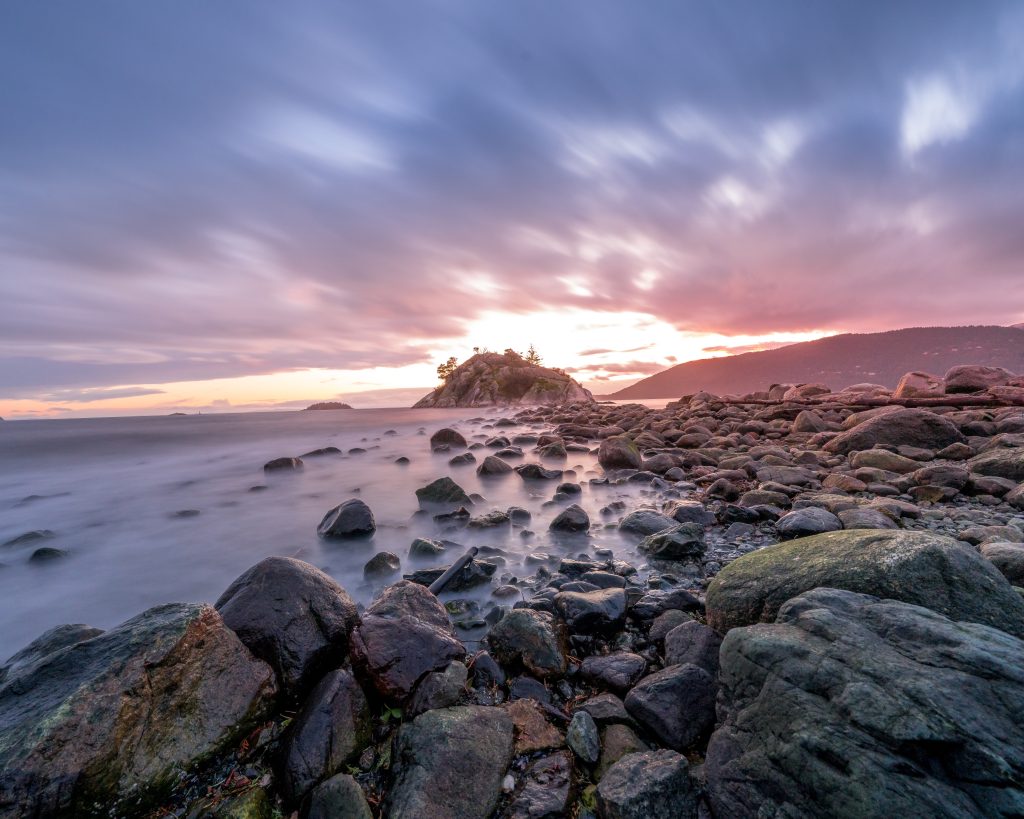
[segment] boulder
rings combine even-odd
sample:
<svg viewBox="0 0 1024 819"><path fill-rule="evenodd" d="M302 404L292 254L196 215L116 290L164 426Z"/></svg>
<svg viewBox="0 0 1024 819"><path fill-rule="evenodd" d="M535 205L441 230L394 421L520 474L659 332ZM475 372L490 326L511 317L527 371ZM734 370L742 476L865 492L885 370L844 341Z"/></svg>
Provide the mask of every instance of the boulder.
<svg viewBox="0 0 1024 819"><path fill-rule="evenodd" d="M831 439L823 448L828 452L846 454L854 451L871 449L880 444L893 446L908 445L928 449L940 449L955 443L964 443L966 439L953 423L941 416L923 409L901 408L896 410L872 417Z"/></svg>
<svg viewBox="0 0 1024 819"><path fill-rule="evenodd" d="M580 667L581 676L586 680L600 687L623 695L639 681L647 667L647 661L641 656L635 653L622 651L604 655L598 655L585 658Z"/></svg>
<svg viewBox="0 0 1024 819"><path fill-rule="evenodd" d="M828 429L828 424L822 419L820 415L812 410L802 410L795 418L792 425L792 431L795 433L815 433L824 431Z"/></svg>
<svg viewBox="0 0 1024 819"><path fill-rule="evenodd" d="M563 473L562 470L547 469L537 464L530 463L515 467L514 471L525 481L555 480L561 477Z"/></svg>
<svg viewBox="0 0 1024 819"><path fill-rule="evenodd" d="M1001 631L973 623L957 623L920 606L821 587L793 598L779 610L777 622L732 630L722 643L719 725L708 746L705 771L714 816L961 817L971 816L1008 817L1024 813L1024 676L1024 642Z"/></svg>
<svg viewBox="0 0 1024 819"><path fill-rule="evenodd" d="M482 478L495 478L510 474L513 470L512 466L507 463L499 457L492 455L487 455L477 468L477 475Z"/></svg>
<svg viewBox="0 0 1024 819"><path fill-rule="evenodd" d="M284 743L282 772L285 788L294 802L299 803L316 784L342 770L343 766L353 761L370 741L373 727L373 718L362 690L350 671L342 668L329 672L315 687L290 727Z"/></svg>
<svg viewBox="0 0 1024 819"><path fill-rule="evenodd" d="M588 531L590 527L590 521L586 511L577 504L572 504L557 515L549 525L550 531L558 533L583 533Z"/></svg>
<svg viewBox="0 0 1024 819"><path fill-rule="evenodd" d="M696 523L682 523L671 528L645 537L638 545L639 550L648 554L653 558L665 560L678 560L698 558L702 557L706 550L703 525Z"/></svg>
<svg viewBox="0 0 1024 819"><path fill-rule="evenodd" d="M452 507L472 505L472 501L466 492L448 476L444 476L435 480L426 486L417 489L415 493L421 508L446 507Z"/></svg>
<svg viewBox="0 0 1024 819"><path fill-rule="evenodd" d="M508 813L509 819L542 819L542 817L558 817L568 815L572 778L572 758L567 752L563 751L542 757L532 762L525 772L522 785L515 795Z"/></svg>
<svg viewBox="0 0 1024 819"><path fill-rule="evenodd" d="M442 428L431 435L430 442L431 449L444 451L450 448L465 448L468 444L464 436L456 430L449 428Z"/></svg>
<svg viewBox="0 0 1024 819"><path fill-rule="evenodd" d="M639 450L630 438L624 435L617 435L603 439L599 447L598 454L598 462L605 470L620 469L640 469L643 459Z"/></svg>
<svg viewBox="0 0 1024 819"><path fill-rule="evenodd" d="M320 537L328 539L361 538L371 536L376 530L375 519L369 507L361 499L349 499L330 510L323 518L317 529L317 533Z"/></svg>
<svg viewBox="0 0 1024 819"><path fill-rule="evenodd" d="M64 624L52 628L42 634L25 647L10 657L0 669L0 683L8 675L30 665L40 659L59 650L100 635L104 630L81 624Z"/></svg>
<svg viewBox="0 0 1024 819"><path fill-rule="evenodd" d="M900 399L941 397L945 391L945 386L942 378L924 372L917 371L903 374L893 394L894 398Z"/></svg>
<svg viewBox="0 0 1024 819"><path fill-rule="evenodd" d="M990 561L1006 578L1013 586L1024 587L1024 544L1011 542L998 541L986 543L980 547L981 554Z"/></svg>
<svg viewBox="0 0 1024 819"><path fill-rule="evenodd" d="M373 819L373 815L367 802L363 790L355 779L350 774L340 773L320 784L311 792L307 809L304 819Z"/></svg>
<svg viewBox="0 0 1024 819"><path fill-rule="evenodd" d="M843 526L841 520L834 514L825 509L817 507L807 507L791 511L779 518L776 524L776 531L781 539L788 539L805 537L811 535L840 530Z"/></svg>
<svg viewBox="0 0 1024 819"><path fill-rule="evenodd" d="M696 621L690 620L673 628L665 637L665 662L667 666L691 664L702 668L713 677L717 676L719 663L718 656L722 638L710 627Z"/></svg>
<svg viewBox="0 0 1024 819"><path fill-rule="evenodd" d="M957 621L979 622L1024 637L1024 603L1001 574L971 547L944 536L918 531L857 530L828 533L777 544L742 556L725 566L710 584L706 600L708 624L723 634L733 627L774 620L783 602L816 587L834 587L926 606Z"/></svg>
<svg viewBox="0 0 1024 819"><path fill-rule="evenodd" d="M691 664L669 666L644 678L629 692L624 701L625 706L630 715L663 744L678 751L686 751L707 737L715 723L715 700L717 687L715 678L704 669Z"/></svg>
<svg viewBox="0 0 1024 819"><path fill-rule="evenodd" d="M365 578L369 580L373 580L388 576L397 573L401 568L401 563L398 556L388 552L379 552L364 565L363 572Z"/></svg>
<svg viewBox="0 0 1024 819"><path fill-rule="evenodd" d="M468 670L464 662L452 662L442 671L429 672L418 682L406 713L410 718L430 710L449 707L458 704L467 685Z"/></svg>
<svg viewBox="0 0 1024 819"><path fill-rule="evenodd" d="M1017 481L1024 481L1024 447L1017 447L1013 448L997 448L971 458L967 463L971 472L981 475L999 477Z"/></svg>
<svg viewBox="0 0 1024 819"><path fill-rule="evenodd" d="M269 557L250 568L232 583L215 604L226 625L233 630L254 655L266 661L275 670L283 690L290 696L301 696L328 670L340 664L347 651L350 633L357 620L356 605L342 587L325 573L307 563L288 557Z"/></svg>
<svg viewBox="0 0 1024 819"><path fill-rule="evenodd" d="M668 749L628 754L611 766L601 779L597 788L597 805L600 819L694 819L697 815L697 792L690 778L688 761L680 754ZM725 816L739 816L742 814L721 814Z"/></svg>
<svg viewBox="0 0 1024 819"><path fill-rule="evenodd" d="M513 735L512 720L504 709L478 706L461 706L426 712L400 728L392 760L391 779L382 814L392 819L423 819L427 817L449 817L453 819L487 819L495 809L502 790L502 782L513 754Z"/></svg>
<svg viewBox="0 0 1024 819"><path fill-rule="evenodd" d="M1013 373L1000 367L994 367L979 365L962 365L951 368L944 377L945 387L945 392L950 394L983 392L990 387L1008 385L1014 377Z"/></svg>
<svg viewBox="0 0 1024 819"><path fill-rule="evenodd" d="M621 623L625 616L626 604L626 596L623 589L610 588L584 592L559 592L554 599L555 609L573 633L585 633L604 630Z"/></svg>
<svg viewBox="0 0 1024 819"><path fill-rule="evenodd" d="M56 650L10 673L0 688L0 803L6 816L89 816L98 804L113 815L139 815L161 801L186 772L234 746L267 716L277 691L272 668L253 656L209 605L169 604L155 607L100 635Z"/></svg>
<svg viewBox="0 0 1024 819"><path fill-rule="evenodd" d="M619 524L620 530L643 536L647 536L670 529L674 528L678 522L674 519L650 509L638 509L625 516Z"/></svg>
<svg viewBox="0 0 1024 819"><path fill-rule="evenodd" d="M512 610L490 630L488 638L493 655L503 665L514 670L521 666L540 679L562 676L566 670L564 638L551 614L531 609L522 608Z"/></svg>
<svg viewBox="0 0 1024 819"><path fill-rule="evenodd" d="M462 660L466 650L456 636L444 607L437 598L424 587L410 581L403 580L385 589L367 609L360 624L352 633L351 653L354 665L369 678L380 695L391 701L405 702L417 683L427 672L444 670L452 660Z"/></svg>

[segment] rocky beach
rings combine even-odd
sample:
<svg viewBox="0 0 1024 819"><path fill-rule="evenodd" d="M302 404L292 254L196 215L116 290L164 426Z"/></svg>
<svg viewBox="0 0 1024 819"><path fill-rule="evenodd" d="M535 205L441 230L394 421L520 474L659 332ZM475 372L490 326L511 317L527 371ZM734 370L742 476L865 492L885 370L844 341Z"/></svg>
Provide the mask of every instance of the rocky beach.
<svg viewBox="0 0 1024 819"><path fill-rule="evenodd" d="M77 624L53 627L7 660L0 672L0 810L8 816L597 817L894 816L1015 816L1024 811L1024 384L1010 373L964 366L939 378L910 373L894 391L863 384L835 393L820 385L780 385L746 396L691 395L663 407L593 402L493 409L425 432L408 460L428 458L433 478L417 488L405 549L374 549L383 510L351 496L306 523L320 540L363 561L364 583L351 593L309 561L269 556L242 572L210 603L164 603L105 630ZM270 458L261 471L276 479L301 474L311 454ZM511 486L521 493L518 505L494 504Z"/></svg>

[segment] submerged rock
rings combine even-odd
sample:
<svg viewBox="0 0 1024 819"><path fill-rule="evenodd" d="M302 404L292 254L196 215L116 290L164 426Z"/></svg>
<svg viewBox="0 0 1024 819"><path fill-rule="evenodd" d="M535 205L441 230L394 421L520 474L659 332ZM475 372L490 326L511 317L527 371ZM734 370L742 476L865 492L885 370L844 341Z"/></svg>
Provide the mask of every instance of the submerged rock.
<svg viewBox="0 0 1024 819"><path fill-rule="evenodd" d="M432 450L437 450L443 448L464 448L468 445L464 436L456 430L449 428L442 428L430 436L430 446Z"/></svg>
<svg viewBox="0 0 1024 819"><path fill-rule="evenodd" d="M155 607L94 638L59 649L8 675L0 690L0 792L5 813L16 816L87 815L99 804L122 815L139 813L163 798L185 772L238 743L267 713L276 692L273 670L264 662L253 657L212 606L171 604Z"/></svg>
<svg viewBox="0 0 1024 819"><path fill-rule="evenodd" d="M731 630L722 646L720 724L708 746L706 770L714 815L1001 817L1024 814L1024 677L1024 642L998 630L974 623L957 623L920 606L821 587L793 598L780 609L776 623Z"/></svg>

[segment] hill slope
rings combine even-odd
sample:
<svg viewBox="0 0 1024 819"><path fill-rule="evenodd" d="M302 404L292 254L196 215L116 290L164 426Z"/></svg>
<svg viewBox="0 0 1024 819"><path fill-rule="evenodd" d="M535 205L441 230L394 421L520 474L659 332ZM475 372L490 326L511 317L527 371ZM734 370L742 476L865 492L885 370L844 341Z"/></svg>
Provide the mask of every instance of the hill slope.
<svg viewBox="0 0 1024 819"><path fill-rule="evenodd" d="M824 383L835 391L859 382L872 382L894 388L903 373L919 370L941 375L954 365L977 364L1003 367L1015 373L1024 373L1024 329L996 326L911 328L871 334L845 334L770 350L682 363L608 396L614 399L674 398L702 390L717 394L746 393L765 389L773 383Z"/></svg>

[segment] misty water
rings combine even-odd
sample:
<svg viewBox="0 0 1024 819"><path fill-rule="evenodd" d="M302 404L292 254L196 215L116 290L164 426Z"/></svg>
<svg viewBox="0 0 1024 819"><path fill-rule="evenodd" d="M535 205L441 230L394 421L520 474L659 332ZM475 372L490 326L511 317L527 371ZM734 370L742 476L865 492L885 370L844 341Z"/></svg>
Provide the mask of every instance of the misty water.
<svg viewBox="0 0 1024 819"><path fill-rule="evenodd" d="M516 473L481 482L473 466L451 467L448 462L453 453L430 453L429 434L446 425L459 429L471 444L494 435L544 431L543 425L494 428L498 410L387 409L0 422L0 544L33 530L53 530L53 539L0 548L0 657L5 658L48 628L63 623L85 623L106 629L153 605L173 601L213 601L244 570L268 555L292 556L310 562L336 578L360 604L398 576L368 583L363 577L363 564L380 550L400 556L403 572L449 563L463 552L452 548L441 559L411 562L407 552L415 537L447 538L464 546L491 545L505 551L493 585L511 576L526 577L539 565L525 556L537 552L549 555L552 570L561 557L610 549L615 556L642 565L634 540L626 540L613 528L600 528L599 508L617 498L639 506L648 490L635 486L588 486L587 480L600 474L594 455L570 452L567 461L543 462L549 468L574 469L584 491L579 501L595 525L590 536L559 540L549 537L548 524L564 505L546 505L559 481L526 484ZM465 490L485 497L471 509L473 516L517 504L531 511L533 538L523 538L521 527L440 532L430 515L417 514L416 489L443 475L451 475ZM376 515L377 534L364 541L325 541L318 538L315 527L329 509L352 496L362 498ZM276 457L298 455L332 445L344 454L306 458L304 470L264 474L262 464ZM44 563L29 563L32 552L42 546L68 550L69 556ZM486 604L491 586L449 597L473 597ZM509 463L541 462L526 444L523 457ZM394 463L402 455L411 459L407 467ZM478 462L492 450L475 450Z"/></svg>

